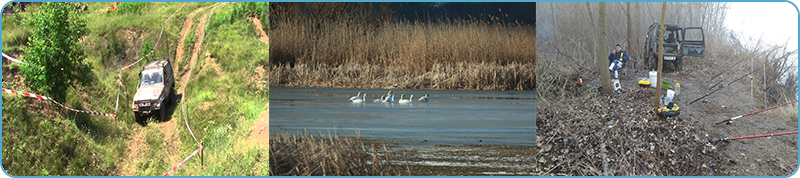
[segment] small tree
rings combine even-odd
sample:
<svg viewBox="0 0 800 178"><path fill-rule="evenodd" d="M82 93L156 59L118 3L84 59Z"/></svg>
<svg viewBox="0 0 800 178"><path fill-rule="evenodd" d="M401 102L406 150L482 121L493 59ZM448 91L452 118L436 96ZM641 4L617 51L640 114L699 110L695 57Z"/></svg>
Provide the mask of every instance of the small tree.
<svg viewBox="0 0 800 178"><path fill-rule="evenodd" d="M34 13L31 19L34 27L28 41L28 46L22 49L25 55L23 60L30 65L23 65L20 70L25 77L25 83L39 92L47 95L57 100L62 101L66 98L66 92L68 88L79 83L87 83L91 65L84 61L84 54L79 43L79 38L86 33L85 22L75 11L75 8L65 3L55 3L50 2L43 3L38 12Z"/></svg>

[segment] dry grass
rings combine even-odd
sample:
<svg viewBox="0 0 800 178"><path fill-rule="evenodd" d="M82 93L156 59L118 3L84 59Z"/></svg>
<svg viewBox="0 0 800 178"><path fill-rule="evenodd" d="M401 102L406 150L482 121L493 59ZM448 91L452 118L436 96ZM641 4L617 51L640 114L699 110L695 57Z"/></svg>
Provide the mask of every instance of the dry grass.
<svg viewBox="0 0 800 178"><path fill-rule="evenodd" d="M501 90L533 90L534 67L536 54L535 49L535 31L533 26L514 23L510 24L495 22L454 20L428 23L408 22L385 22L378 25L370 25L344 21L316 23L307 21L277 22L271 32L270 60L271 66L270 77L274 79L281 78L275 74L292 75L288 73L272 71L278 69L302 72L307 70L333 76L319 76L325 81L272 81L271 86L286 84L290 86L327 86L331 83L338 87L381 88L385 82L375 81L360 81L358 86L334 82L344 80L355 80L360 78L339 78L347 75L335 74L329 70L373 70L374 73L367 71L361 71L352 75L374 78L382 77L364 76L358 74L379 75L386 73L394 76L394 80L403 80L416 78L433 73L454 76L456 70L463 73L456 77L463 80L440 86L409 84L395 84L399 87L442 89L480 89L489 88ZM484 73L505 70L511 73L499 73L489 81L470 77L487 77L477 73ZM475 80L480 80L480 86L470 87ZM423 81L395 81L401 83L418 83ZM510 78L498 78L504 75ZM300 68L292 69L284 66Z"/></svg>
<svg viewBox="0 0 800 178"><path fill-rule="evenodd" d="M435 89L493 90L533 90L535 86L534 64L530 63L524 64L513 63L505 65L496 64L484 62L480 63L471 63L461 62L453 65L445 64L433 64L432 70L419 74L415 74L401 67L381 67L377 65L368 65L354 64L335 67L325 64L314 65L300 64L294 66L286 65L271 66L270 75L270 86L304 87L308 86L319 87L375 88Z"/></svg>
<svg viewBox="0 0 800 178"><path fill-rule="evenodd" d="M384 162L385 156L378 155L378 149L384 149L383 152L386 153L386 146L384 145L377 149L375 143L370 143L366 140L360 138L358 134L353 137L348 137L346 134L341 137L338 133L323 135L316 137L307 131L299 134L292 134L284 130L281 132L270 134L269 147L270 158L269 163L269 174L272 176L392 176L407 175L409 169L401 170L400 166L393 166Z"/></svg>

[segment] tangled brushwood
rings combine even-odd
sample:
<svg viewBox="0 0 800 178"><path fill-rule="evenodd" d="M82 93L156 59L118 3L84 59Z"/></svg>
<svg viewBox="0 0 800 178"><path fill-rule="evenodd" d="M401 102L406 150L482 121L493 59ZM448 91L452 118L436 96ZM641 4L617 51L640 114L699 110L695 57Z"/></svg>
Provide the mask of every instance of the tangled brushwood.
<svg viewBox="0 0 800 178"><path fill-rule="evenodd" d="M628 88L623 94L607 95L601 94L595 85L583 91L577 91L581 94L575 97L561 98L557 102L541 103L537 114L538 140L540 150L537 154L539 166L537 171L539 175L660 175L664 176L675 175L729 175L730 168L733 163L720 155L717 149L725 146L708 143L709 136L694 126L687 116L665 118L656 116L653 107L640 107L652 105L651 98L654 94L654 90L647 88Z"/></svg>
<svg viewBox="0 0 800 178"><path fill-rule="evenodd" d="M393 88L416 89L440 89L463 90L533 90L535 86L535 65L531 63L512 63L504 65L483 62L479 63L466 63L462 62L454 65L434 64L431 70L427 72L412 72L400 67L380 67L376 65L362 65L358 64L342 65L335 67L324 64L315 65L297 64L293 67L289 65L272 65L270 71L270 86L303 87L330 87L361 88Z"/></svg>
<svg viewBox="0 0 800 178"><path fill-rule="evenodd" d="M408 175L408 170L386 163L385 155L378 153L381 148L386 153L386 146L363 139L358 135L354 137L349 137L343 134L341 135L336 133L318 136L316 137L307 131L298 134L290 133L284 129L280 132L270 134L269 147L270 158L269 163L269 175L274 176L391 176Z"/></svg>

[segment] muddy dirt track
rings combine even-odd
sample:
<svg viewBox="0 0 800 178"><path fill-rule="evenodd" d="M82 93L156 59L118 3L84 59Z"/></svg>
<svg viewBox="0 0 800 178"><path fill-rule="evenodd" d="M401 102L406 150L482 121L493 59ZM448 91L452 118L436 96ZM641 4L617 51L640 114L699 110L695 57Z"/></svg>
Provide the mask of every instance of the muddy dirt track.
<svg viewBox="0 0 800 178"><path fill-rule="evenodd" d="M547 101L540 100L537 121L540 150L537 154L538 174L543 175L753 175L761 176L768 175L785 176L794 172L797 167L797 135L793 135L709 143L708 139L721 138L721 134L731 137L797 131L796 114L793 119L775 118L763 113L743 118L729 125L713 125L716 122L763 108L751 97L747 79L735 83L709 96L707 102L688 103L709 92L709 80L713 75L731 68L714 63L726 64L723 60L708 57L701 61L690 58L684 62L684 71L666 73L663 77L681 83L681 94L677 100L682 112L678 117L663 118L656 116L652 101L656 91L652 88L640 88L636 83L640 77L648 77L645 70L630 70L619 78L624 87L621 93L601 94L599 78L594 76L584 76L585 85L555 101L551 98ZM722 76L726 84L747 73L747 71L730 71ZM778 109L797 107L797 105L789 105Z"/></svg>

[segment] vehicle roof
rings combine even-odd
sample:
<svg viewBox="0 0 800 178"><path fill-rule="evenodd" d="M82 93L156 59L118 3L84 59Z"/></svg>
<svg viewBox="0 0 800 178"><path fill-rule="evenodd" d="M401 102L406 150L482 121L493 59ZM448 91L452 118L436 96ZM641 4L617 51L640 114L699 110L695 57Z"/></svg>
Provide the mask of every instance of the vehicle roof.
<svg viewBox="0 0 800 178"><path fill-rule="evenodd" d="M680 26L674 23L665 23L666 29L666 30L670 31L674 31L682 29L681 28ZM654 25L658 24L660 23L656 23Z"/></svg>
<svg viewBox="0 0 800 178"><path fill-rule="evenodd" d="M160 60L152 61L145 65L144 70L153 69L162 69L169 61L166 59L162 59Z"/></svg>

